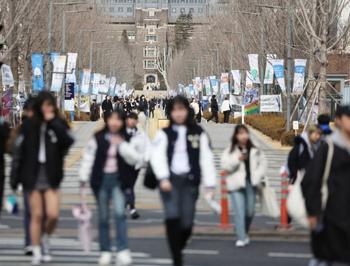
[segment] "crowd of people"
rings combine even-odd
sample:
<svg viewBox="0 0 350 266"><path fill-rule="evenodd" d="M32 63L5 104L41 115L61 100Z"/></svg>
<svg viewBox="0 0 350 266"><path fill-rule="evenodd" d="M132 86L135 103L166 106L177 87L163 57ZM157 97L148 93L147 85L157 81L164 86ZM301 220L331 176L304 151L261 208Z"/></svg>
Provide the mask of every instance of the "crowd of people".
<svg viewBox="0 0 350 266"><path fill-rule="evenodd" d="M183 252L192 234L197 202L202 184L205 188L205 198L214 201L217 179L213 153L208 135L200 124L202 117L202 105L197 99L189 100L182 96L177 96L167 99L148 99L141 97L126 99L106 97L101 105L105 126L94 135L84 150L79 173L81 192L90 186L96 201L100 251L99 265L111 265L113 248L109 223L111 207L116 228L116 261L118 266L127 266L133 264L128 238L127 211L132 219L140 219L136 206L134 187L138 178L153 179L158 189L164 208L164 225L169 248L174 266L184 266ZM348 176L350 164L350 106L338 107L336 115L336 128L334 133L329 125L329 116L320 116L318 125L310 126L306 132L296 138L294 147L290 152L286 165L291 184L301 183L311 231L314 258L309 264L313 266L330 265L334 262L350 263L350 211L345 207L350 199L350 182ZM59 218L60 202L60 188L64 175L63 161L74 141L67 123L60 116L54 97L49 92L41 92L37 97L27 100L22 124L12 136L10 185L15 193L20 185L23 189L25 232L25 255L32 255L32 266L53 260L50 250L50 238L55 230ZM250 244L249 232L254 216L258 189L264 184L268 167L268 162L264 153L253 141L246 125L237 125L230 139L230 144L221 156L221 169L225 174L235 216L236 247L243 248ZM152 143L142 125L142 120L153 116L156 107L163 108L170 125L159 131ZM0 198L2 198L5 177L4 172L4 154L8 147L6 139L11 139L9 126L0 119ZM217 123L219 108L224 114L224 121L228 123L230 111L228 98L219 107L216 97L212 97L210 106L212 117ZM99 107L95 101L91 106L91 121L99 120ZM331 156L331 166L327 184L323 180L326 164ZM328 192L327 204L323 207L322 200L325 185Z"/></svg>

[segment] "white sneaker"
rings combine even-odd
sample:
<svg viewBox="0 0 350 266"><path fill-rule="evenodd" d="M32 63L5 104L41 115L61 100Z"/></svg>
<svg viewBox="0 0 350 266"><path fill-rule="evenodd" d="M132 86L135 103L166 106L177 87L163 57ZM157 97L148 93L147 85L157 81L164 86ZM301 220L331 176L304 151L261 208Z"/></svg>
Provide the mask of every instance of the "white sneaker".
<svg viewBox="0 0 350 266"><path fill-rule="evenodd" d="M35 246L34 248L33 246L33 252L32 261L31 265L34 266L36 266L41 265L42 257L41 250L39 246Z"/></svg>
<svg viewBox="0 0 350 266"><path fill-rule="evenodd" d="M99 260L99 265L102 266L110 265L111 264L112 256L111 252L102 252L100 257Z"/></svg>
<svg viewBox="0 0 350 266"><path fill-rule="evenodd" d="M50 254L46 254L42 256L42 262L49 263L47 262L52 262L53 259L51 255Z"/></svg>
<svg viewBox="0 0 350 266"><path fill-rule="evenodd" d="M42 258L42 262L51 262L52 260L52 256L50 254L50 239L48 235L44 234L42 238L42 251L43 255Z"/></svg>
<svg viewBox="0 0 350 266"><path fill-rule="evenodd" d="M132 263L132 259L130 250L124 250L117 253L116 265L119 266L130 266Z"/></svg>
<svg viewBox="0 0 350 266"><path fill-rule="evenodd" d="M250 243L250 239L248 236L244 241L245 245L249 245Z"/></svg>
<svg viewBox="0 0 350 266"><path fill-rule="evenodd" d="M241 240L237 240L235 246L236 244L236 247L242 248L240 247L245 247L246 243L246 242Z"/></svg>

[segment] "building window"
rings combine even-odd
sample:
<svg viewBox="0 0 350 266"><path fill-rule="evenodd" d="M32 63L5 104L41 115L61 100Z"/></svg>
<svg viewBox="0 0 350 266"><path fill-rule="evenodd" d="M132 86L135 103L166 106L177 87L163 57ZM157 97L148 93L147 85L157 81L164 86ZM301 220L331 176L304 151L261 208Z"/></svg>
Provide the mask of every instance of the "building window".
<svg viewBox="0 0 350 266"><path fill-rule="evenodd" d="M118 12L121 13L124 11L123 8L124 7L118 7Z"/></svg>
<svg viewBox="0 0 350 266"><path fill-rule="evenodd" d="M194 8L190 8L189 11L190 14L194 14L195 13Z"/></svg>
<svg viewBox="0 0 350 266"><path fill-rule="evenodd" d="M128 7L127 9L127 13L132 13L133 12L133 8L132 7Z"/></svg>
<svg viewBox="0 0 350 266"><path fill-rule="evenodd" d="M199 14L203 14L203 10L204 12L203 8L198 8L198 12Z"/></svg>
<svg viewBox="0 0 350 266"><path fill-rule="evenodd" d="M150 58L154 58L157 57L157 47L145 47L144 50L144 57Z"/></svg>
<svg viewBox="0 0 350 266"><path fill-rule="evenodd" d="M157 42L157 36L155 35L146 35L146 42Z"/></svg>
<svg viewBox="0 0 350 266"><path fill-rule="evenodd" d="M157 61L154 59L147 59L143 61L144 63L144 69L157 69Z"/></svg>
<svg viewBox="0 0 350 266"><path fill-rule="evenodd" d="M181 8L180 11L181 14L185 14L186 13L186 9L185 8Z"/></svg>
<svg viewBox="0 0 350 266"><path fill-rule="evenodd" d="M172 8L172 11L170 12L175 13L177 12L177 9L176 8Z"/></svg>
<svg viewBox="0 0 350 266"><path fill-rule="evenodd" d="M136 33L133 31L129 31L127 32L128 40L131 41L135 41L136 39Z"/></svg>

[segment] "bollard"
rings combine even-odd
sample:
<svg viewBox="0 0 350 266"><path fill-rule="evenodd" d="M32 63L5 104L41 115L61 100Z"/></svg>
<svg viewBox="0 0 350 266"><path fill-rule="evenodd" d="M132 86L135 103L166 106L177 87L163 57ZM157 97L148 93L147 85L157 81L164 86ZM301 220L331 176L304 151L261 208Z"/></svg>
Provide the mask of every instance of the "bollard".
<svg viewBox="0 0 350 266"><path fill-rule="evenodd" d="M226 229L224 228L228 228L233 227L230 225L229 216L229 208L228 195L226 179L224 178L227 174L223 171L220 173L221 179L221 220L220 227Z"/></svg>
<svg viewBox="0 0 350 266"><path fill-rule="evenodd" d="M279 230L287 230L291 227L288 221L287 201L287 199L289 192L289 183L288 172L283 168L282 168L280 173L281 175L281 210L280 225L276 228Z"/></svg>

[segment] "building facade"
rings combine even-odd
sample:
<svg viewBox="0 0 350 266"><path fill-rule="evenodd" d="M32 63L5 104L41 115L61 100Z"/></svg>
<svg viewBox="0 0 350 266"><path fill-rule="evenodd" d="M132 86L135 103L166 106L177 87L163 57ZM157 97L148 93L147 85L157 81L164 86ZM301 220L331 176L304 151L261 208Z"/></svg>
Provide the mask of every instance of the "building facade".
<svg viewBox="0 0 350 266"><path fill-rule="evenodd" d="M127 31L129 42L133 47L133 55L135 59L135 73L143 84L144 89L155 88L159 88L160 84L160 79L157 67L157 60L159 53L163 53L164 49L170 45L174 38L174 28L177 18L182 14L191 14L195 25L195 29L206 22L209 15L209 0L100 0L100 11L102 15L108 18L108 22L113 30L122 31Z"/></svg>

